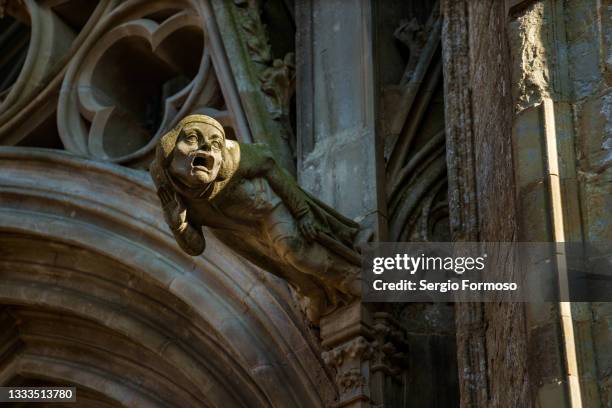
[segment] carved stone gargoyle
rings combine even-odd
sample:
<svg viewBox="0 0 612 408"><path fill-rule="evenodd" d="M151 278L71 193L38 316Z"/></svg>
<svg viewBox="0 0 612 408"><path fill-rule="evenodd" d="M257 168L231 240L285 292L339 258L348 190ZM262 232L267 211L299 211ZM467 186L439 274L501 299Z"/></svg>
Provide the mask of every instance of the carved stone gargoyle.
<svg viewBox="0 0 612 408"><path fill-rule="evenodd" d="M236 252L260 267L286 280L299 294L310 321L317 323L320 316L332 311L340 304L359 296L361 291L359 272L361 257L354 244L361 227L304 191L287 171L278 166L269 148L262 144L240 144L232 140L226 140L223 126L211 117L200 115L190 115L181 120L176 127L160 139L151 171L163 209L165 219L177 242L184 251L193 256L201 254L206 247L202 227L206 226L212 233Z"/></svg>

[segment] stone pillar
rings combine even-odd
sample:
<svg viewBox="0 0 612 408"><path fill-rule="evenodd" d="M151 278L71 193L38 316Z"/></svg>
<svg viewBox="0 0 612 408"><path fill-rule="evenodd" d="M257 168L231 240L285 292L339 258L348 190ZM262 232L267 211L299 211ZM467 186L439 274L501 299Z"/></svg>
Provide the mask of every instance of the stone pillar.
<svg viewBox="0 0 612 408"><path fill-rule="evenodd" d="M298 137L297 172L300 185L342 213L372 229L376 237L384 236L386 223L384 214L383 185L379 180L383 173L382 146L377 137L375 117L375 85L372 40L372 0L297 0L296 7L297 43L296 48L297 88L298 96L297 121ZM325 351L324 359L335 370L339 396L337 407L363 407L371 405L370 378L374 345L370 319L366 309L360 302L356 302L321 319L321 340Z"/></svg>
<svg viewBox="0 0 612 408"><path fill-rule="evenodd" d="M373 229L379 234L384 232L384 216L383 185L379 180L383 173L382 147L375 130L375 85L372 43L372 3L368 0L335 0L325 1L301 0L296 2L296 17L298 29L297 48L297 77L299 97L298 116L298 177L300 185L342 213Z"/></svg>
<svg viewBox="0 0 612 408"><path fill-rule="evenodd" d="M359 302L356 302L321 319L321 336L323 349L329 350L323 353L323 358L326 364L335 371L335 379L339 394L336 407L369 407L371 400L370 382L371 378L371 361L374 350L371 333L371 319L366 309Z"/></svg>
<svg viewBox="0 0 612 408"><path fill-rule="evenodd" d="M512 131L512 104L510 92L510 58L505 29L507 18L506 4L497 0L442 0L442 9L444 24L442 39L445 88L445 113L447 144L447 163L449 174L449 207L453 239L459 241L510 242L516 240L516 226L517 218L514 185L514 172L511 137ZM455 308L461 402L461 407L531 406L530 379L527 375L527 352L523 305L519 303L458 303ZM514 276L515 270L505 269L506 276Z"/></svg>
<svg viewBox="0 0 612 408"><path fill-rule="evenodd" d="M443 35L447 138L451 217L454 238L487 241L507 241L609 242L610 232L609 198L612 193L610 178L610 89L609 48L603 40L609 32L610 12L599 1L521 0L494 1L442 0L445 28ZM611 307L596 303L560 303L513 305L460 305L457 309L457 322L462 406L599 407L610 401L610 363L602 351L610 348L612 330L602 322L609 321ZM562 279L564 259L560 259L558 271Z"/></svg>
<svg viewBox="0 0 612 408"><path fill-rule="evenodd" d="M476 193L477 189L475 167L475 146L472 113L469 36L468 29L468 1L443 0L440 5L443 18L442 43L443 55L447 160L449 184L449 212L452 241L479 241L479 217ZM457 303L455 307L459 385L461 406L486 407L488 398L488 381L486 365L481 363L486 360L485 328L484 305L480 303Z"/></svg>

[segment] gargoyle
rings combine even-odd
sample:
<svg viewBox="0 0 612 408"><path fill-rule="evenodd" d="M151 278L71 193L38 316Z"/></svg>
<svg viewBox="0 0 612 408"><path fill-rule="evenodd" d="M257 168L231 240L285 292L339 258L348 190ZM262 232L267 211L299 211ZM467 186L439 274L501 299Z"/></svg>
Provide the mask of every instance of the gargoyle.
<svg viewBox="0 0 612 408"><path fill-rule="evenodd" d="M200 115L190 115L181 120L177 126L160 139L151 171L163 209L164 217L178 244L187 253L194 256L201 254L205 248L203 225L236 252L260 267L286 280L301 296L309 319L316 323L321 315L329 312L340 304L360 295L361 285L359 278L360 255L353 244L360 230L359 224L343 216L302 189L290 174L277 164L269 148L262 144L242 144L225 138L223 126L211 117Z"/></svg>

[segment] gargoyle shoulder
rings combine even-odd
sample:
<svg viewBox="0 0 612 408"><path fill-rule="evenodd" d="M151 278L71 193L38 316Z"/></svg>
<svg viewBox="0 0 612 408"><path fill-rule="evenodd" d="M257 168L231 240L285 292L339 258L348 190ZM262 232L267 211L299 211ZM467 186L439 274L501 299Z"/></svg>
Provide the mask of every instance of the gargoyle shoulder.
<svg viewBox="0 0 612 408"><path fill-rule="evenodd" d="M265 144L258 143L246 144L240 144L233 142L237 147L240 150L239 157L240 168L245 171L245 175L253 176L269 169L275 165L275 161L274 156L270 148Z"/></svg>
<svg viewBox="0 0 612 408"><path fill-rule="evenodd" d="M235 161L240 159L241 153L241 145L237 142L233 140L226 140L225 142L225 146L227 154Z"/></svg>

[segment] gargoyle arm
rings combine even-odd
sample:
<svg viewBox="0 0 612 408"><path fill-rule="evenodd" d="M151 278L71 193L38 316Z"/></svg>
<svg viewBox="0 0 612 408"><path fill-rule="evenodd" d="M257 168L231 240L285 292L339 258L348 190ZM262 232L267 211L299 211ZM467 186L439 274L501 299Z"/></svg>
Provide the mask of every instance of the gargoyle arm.
<svg viewBox="0 0 612 408"><path fill-rule="evenodd" d="M273 191L278 195L297 221L311 210L310 209L305 195L293 177L283 168L279 166L274 158L272 153L267 146L259 144L252 144L245 147L251 150L248 160L252 163L249 170L250 176L263 176L268 182Z"/></svg>
<svg viewBox="0 0 612 408"><path fill-rule="evenodd" d="M164 217L176 240L180 247L188 254L194 256L200 255L205 250L205 239L202 232L201 227L196 228L189 222L186 209L180 198L173 194L165 187L160 187L157 192L161 202L164 213Z"/></svg>
<svg viewBox="0 0 612 408"><path fill-rule="evenodd" d="M172 231L175 238L180 247L187 253L192 256L200 255L205 249L205 245L206 243L201 228L196 228L186 221L178 228Z"/></svg>

